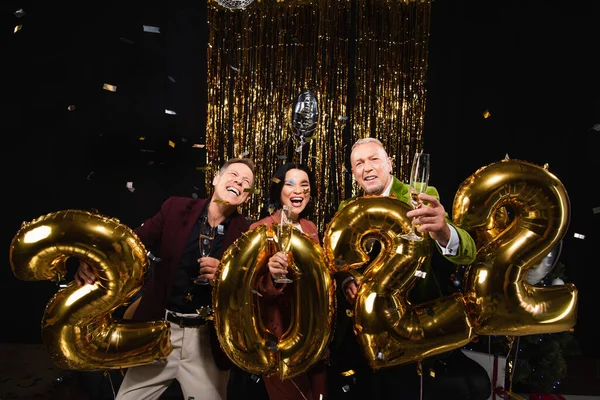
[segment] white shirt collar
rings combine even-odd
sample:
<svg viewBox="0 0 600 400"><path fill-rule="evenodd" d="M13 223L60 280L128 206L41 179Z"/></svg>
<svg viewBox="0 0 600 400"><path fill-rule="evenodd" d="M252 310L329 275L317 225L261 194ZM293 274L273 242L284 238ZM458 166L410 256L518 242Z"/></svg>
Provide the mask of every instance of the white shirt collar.
<svg viewBox="0 0 600 400"><path fill-rule="evenodd" d="M391 191L391 187L393 183L393 178L394 177L390 176L390 182L384 191L383 190L382 196L389 196Z"/></svg>

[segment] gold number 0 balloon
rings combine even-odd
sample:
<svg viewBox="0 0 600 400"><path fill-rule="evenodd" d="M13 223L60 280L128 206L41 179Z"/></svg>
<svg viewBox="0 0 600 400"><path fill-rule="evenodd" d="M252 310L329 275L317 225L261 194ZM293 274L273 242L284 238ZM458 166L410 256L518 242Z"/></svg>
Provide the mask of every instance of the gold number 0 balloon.
<svg viewBox="0 0 600 400"><path fill-rule="evenodd" d="M258 302L263 300L255 292L258 277L266 272L268 258L277 251L268 237L276 234L266 226L259 226L245 233L227 249L222 258L217 274L213 295L213 307L215 311L215 326L221 347L228 357L239 367L253 373L269 375L277 374L281 380L291 378L306 371L324 356L330 340L332 319L335 308L335 302L330 273L324 261L322 249L307 236L295 229L292 241L292 256L302 275L284 290L295 290L290 327L279 340L265 328L260 316Z"/></svg>
<svg viewBox="0 0 600 400"><path fill-rule="evenodd" d="M570 209L569 199L562 183L546 169L524 161L506 159L479 169L461 185L455 197L453 208L453 221L471 233L479 247L476 260L467 270L464 289L469 318L478 334L487 335L510 335L515 336L566 331L575 325L577 306L577 291L572 284L540 288L526 283L527 270L535 266L563 237L568 226Z"/></svg>
<svg viewBox="0 0 600 400"><path fill-rule="evenodd" d="M377 258L373 260L360 278L362 282L354 308L354 328L366 358L373 369L408 363L464 346L474 338L466 317L464 301L459 293L414 306L407 298L417 278L415 274L432 254L432 244L430 240L416 242L396 238L399 234L407 230L412 222L406 216L410 206L393 197L364 196L351 201L333 217L326 230L324 237L324 249L329 262L335 270L352 272L357 268L363 267L369 259L364 247L367 239L378 238L382 248Z"/></svg>
<svg viewBox="0 0 600 400"><path fill-rule="evenodd" d="M14 275L20 280L55 280L57 276L64 276L66 272L65 262L69 256L77 256L96 268L100 279L93 285L78 286L74 281L54 295L46 307L42 321L42 339L55 364L61 368L77 370L102 370L128 367L147 363L166 357L171 351L169 324L163 321L141 323L114 323L110 313L126 301L141 288L148 263L144 246L132 230L121 224L118 220L80 210L65 210L45 215L24 225L13 238L10 249L10 262Z"/></svg>

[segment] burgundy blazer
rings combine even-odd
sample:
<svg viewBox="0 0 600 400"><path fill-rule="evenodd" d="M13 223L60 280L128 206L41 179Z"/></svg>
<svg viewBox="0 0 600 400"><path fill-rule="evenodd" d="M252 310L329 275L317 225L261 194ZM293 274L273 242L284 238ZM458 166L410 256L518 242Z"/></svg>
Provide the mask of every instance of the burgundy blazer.
<svg viewBox="0 0 600 400"><path fill-rule="evenodd" d="M171 291L175 274L190 233L196 221L208 203L208 199L197 199L181 197L170 197L162 205L160 211L137 228L135 232L147 248L159 256L162 261L156 265L150 279L144 289L144 293L132 318L135 321L146 321L164 319L165 311ZM227 248L237 240L249 228L249 224L243 216L235 212L230 222L220 249L213 257L220 259ZM211 341L213 357L218 367L222 369L228 369L232 365L220 348L213 325L211 323Z"/></svg>

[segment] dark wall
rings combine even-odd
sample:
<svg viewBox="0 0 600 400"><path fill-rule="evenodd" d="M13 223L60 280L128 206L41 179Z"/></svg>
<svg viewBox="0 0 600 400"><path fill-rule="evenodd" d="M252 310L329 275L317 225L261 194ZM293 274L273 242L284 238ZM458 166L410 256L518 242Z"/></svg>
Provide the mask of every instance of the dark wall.
<svg viewBox="0 0 600 400"><path fill-rule="evenodd" d="M82 3L71 4L11 2L2 4L1 31L4 101L2 128L6 212L2 237L7 249L21 223L50 212L68 208L96 209L134 227L153 214L168 195L204 195L202 171L195 169L205 158L204 152L189 145L203 138L206 115L206 10L202 2L188 8L174 4L153 8L121 2L103 2L101 7ZM571 197L572 217L560 259L567 265L568 279L580 289L579 321L575 331L588 352L598 354L598 347L592 340L595 292L599 276L591 248L599 243L596 229L600 217L591 210L599 205L586 183L597 181L599 132L590 128L600 122L598 63L599 36L594 27L599 17L598 6L592 1L579 1L576 5L542 0L473 2L433 1L424 148L433 155L431 183L439 189L446 209L450 212L454 195L463 180L483 166L508 156L540 164L549 163L551 171L563 181ZM7 256L0 270L2 313L14 329L2 331L0 340L8 342L38 342L44 305L57 288L50 282L22 282L12 276ZM142 25L159 26L161 34L143 32ZM117 85L116 93L102 90L103 83ZM22 7L27 14L20 19L12 14ZM572 237L575 232L587 235L584 241ZM176 110L177 116L166 115L164 109ZM12 33L16 24L23 24L21 31ZM128 191L126 183L132 181L135 191ZM483 119L486 108L492 116Z"/></svg>

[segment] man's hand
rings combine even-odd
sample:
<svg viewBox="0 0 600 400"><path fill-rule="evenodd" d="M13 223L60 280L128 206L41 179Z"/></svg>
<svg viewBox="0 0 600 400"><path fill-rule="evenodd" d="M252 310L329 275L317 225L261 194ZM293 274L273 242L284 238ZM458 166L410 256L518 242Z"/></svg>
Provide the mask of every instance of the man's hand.
<svg viewBox="0 0 600 400"><path fill-rule="evenodd" d="M347 301L351 304L353 305L355 302L358 291L361 284L361 281L358 279L354 279L349 281L346 285L344 289L344 293Z"/></svg>
<svg viewBox="0 0 600 400"><path fill-rule="evenodd" d="M85 262L80 260L78 268L74 276L74 278L78 285L81 286L85 284L94 284L97 279L97 273L94 267L91 266Z"/></svg>
<svg viewBox="0 0 600 400"><path fill-rule="evenodd" d="M202 257L197 260L199 264L199 274L198 279L207 279L211 285L214 285L215 274L220 263L218 259L211 257Z"/></svg>
<svg viewBox="0 0 600 400"><path fill-rule="evenodd" d="M270 274L273 279L276 279L281 277L287 273L287 267L289 266L288 261L288 254L281 252L277 252L269 259L268 264Z"/></svg>
<svg viewBox="0 0 600 400"><path fill-rule="evenodd" d="M432 239L438 242L441 246L446 247L450 238L450 228L445 219L446 214L444 208L435 196L424 194L419 194L419 198L422 202L427 204L422 204L419 208L412 210L407 213L407 217L412 218L412 224L415 225L418 232L428 232Z"/></svg>

